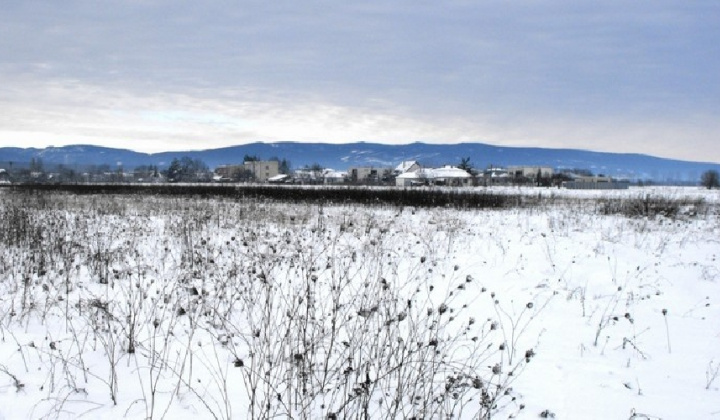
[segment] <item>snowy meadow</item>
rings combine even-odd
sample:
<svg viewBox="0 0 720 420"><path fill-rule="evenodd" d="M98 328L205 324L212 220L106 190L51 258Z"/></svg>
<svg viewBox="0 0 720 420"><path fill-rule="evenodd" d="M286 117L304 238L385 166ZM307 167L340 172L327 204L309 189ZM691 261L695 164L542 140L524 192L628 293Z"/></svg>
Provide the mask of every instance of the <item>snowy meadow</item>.
<svg viewBox="0 0 720 420"><path fill-rule="evenodd" d="M584 419L720 419L720 196L717 190L654 188L602 192L515 188L490 192L500 195L523 195L532 201L488 209L379 204L369 205L224 196L130 194L76 194L52 191L0 189L0 419L49 418L381 419L440 418L477 419L535 418Z"/></svg>

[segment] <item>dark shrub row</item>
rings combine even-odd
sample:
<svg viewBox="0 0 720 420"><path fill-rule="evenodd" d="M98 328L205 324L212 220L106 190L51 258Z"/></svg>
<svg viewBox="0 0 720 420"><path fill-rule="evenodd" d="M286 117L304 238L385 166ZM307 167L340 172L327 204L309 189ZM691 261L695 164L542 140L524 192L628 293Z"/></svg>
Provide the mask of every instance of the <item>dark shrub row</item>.
<svg viewBox="0 0 720 420"><path fill-rule="evenodd" d="M59 185L16 185L11 187L14 191L37 192L63 192L80 195L95 194L140 194L173 196L226 197L242 199L265 199L294 202L307 202L335 204L343 203L367 205L464 208L504 208L521 206L533 203L536 199L521 195L495 194L489 192L413 189L377 189L346 187L338 188L329 187L311 188L280 186L214 185L187 185L169 184L157 185L103 184L63 184Z"/></svg>
<svg viewBox="0 0 720 420"><path fill-rule="evenodd" d="M706 210L705 202L700 198L690 198L686 197L678 198L659 196L646 195L639 197L635 197L608 199L600 200L598 204L599 213L604 215L619 214L629 217L652 217L661 216L673 218L683 215L694 215Z"/></svg>
<svg viewBox="0 0 720 420"><path fill-rule="evenodd" d="M561 204L572 206L579 209L587 205L594 206L595 212L605 215L620 214L629 217L648 217L663 216L672 218L680 216L690 216L708 211L707 203L701 198L679 197L668 197L660 195L650 195L593 199L573 198L527 194L503 194L484 190L416 189L348 187L309 187L266 185L190 184L155 184L151 185L127 184L58 184L52 185L15 185L6 187L14 191L32 194L47 192L60 192L78 195L143 195L197 197L202 198L223 197L241 200L267 200L324 204L356 204L368 206L423 207L440 207L462 209L495 209L524 207L539 208Z"/></svg>

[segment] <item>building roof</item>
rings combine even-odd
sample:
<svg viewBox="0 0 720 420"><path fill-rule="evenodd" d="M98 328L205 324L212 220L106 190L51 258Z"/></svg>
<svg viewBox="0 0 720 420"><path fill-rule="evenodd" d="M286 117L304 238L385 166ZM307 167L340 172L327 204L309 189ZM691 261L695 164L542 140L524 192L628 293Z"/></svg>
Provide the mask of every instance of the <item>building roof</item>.
<svg viewBox="0 0 720 420"><path fill-rule="evenodd" d="M403 173L408 172L414 165L418 165L417 161L411 160L409 161L402 161L395 169L396 172Z"/></svg>
<svg viewBox="0 0 720 420"><path fill-rule="evenodd" d="M279 174L268 178L269 183L270 182L275 182L285 180L289 176L285 174Z"/></svg>
<svg viewBox="0 0 720 420"><path fill-rule="evenodd" d="M459 168L447 165L441 168L432 169L433 178L468 178L473 177L467 172Z"/></svg>
<svg viewBox="0 0 720 420"><path fill-rule="evenodd" d="M450 166L444 166L446 167L432 169L428 168L421 169L415 172L406 172L397 176L397 178L404 179L415 179L419 178L434 179L457 178L469 178L472 176L465 171L456 167Z"/></svg>

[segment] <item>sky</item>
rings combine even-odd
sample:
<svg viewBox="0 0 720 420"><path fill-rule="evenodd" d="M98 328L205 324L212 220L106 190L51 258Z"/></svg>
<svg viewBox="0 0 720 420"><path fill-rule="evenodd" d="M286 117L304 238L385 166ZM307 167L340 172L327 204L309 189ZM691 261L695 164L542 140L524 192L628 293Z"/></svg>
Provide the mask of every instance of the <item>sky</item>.
<svg viewBox="0 0 720 420"><path fill-rule="evenodd" d="M60 1L0 0L0 147L37 147L90 144L148 152L198 150L255 142L293 141L339 143L362 141L392 144L481 142L495 145L570 148L626 153L642 153L683 160L720 162L720 1L467 0L431 1L296 1L66 0Z"/></svg>

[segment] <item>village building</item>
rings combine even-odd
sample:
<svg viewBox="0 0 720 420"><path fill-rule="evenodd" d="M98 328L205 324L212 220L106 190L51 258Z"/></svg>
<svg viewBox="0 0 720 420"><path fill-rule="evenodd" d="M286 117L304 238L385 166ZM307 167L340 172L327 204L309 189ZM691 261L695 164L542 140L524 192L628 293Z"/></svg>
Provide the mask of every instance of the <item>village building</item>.
<svg viewBox="0 0 720 420"><path fill-rule="evenodd" d="M345 184L348 179L348 172L336 171L332 169L325 169L322 174L323 178L325 184L332 185Z"/></svg>
<svg viewBox="0 0 720 420"><path fill-rule="evenodd" d="M503 185L507 185L511 183L513 179L507 169L496 167L490 167L482 172L479 176L477 180L478 184L484 186Z"/></svg>
<svg viewBox="0 0 720 420"><path fill-rule="evenodd" d="M550 178L554 175L554 171L552 167L544 166L508 166L507 171L512 177L517 178L527 178L531 179L542 178Z"/></svg>
<svg viewBox="0 0 720 420"><path fill-rule="evenodd" d="M257 182L267 182L270 178L275 176L279 174L279 161L246 161L243 165L245 170L252 174L252 178Z"/></svg>
<svg viewBox="0 0 720 420"><path fill-rule="evenodd" d="M277 184L288 182L290 179L289 175L285 174L279 174L272 177L268 178L268 182L270 183Z"/></svg>
<svg viewBox="0 0 720 420"><path fill-rule="evenodd" d="M243 170L243 165L220 165L215 169L214 173L213 180L217 182L228 182L237 179L239 175Z"/></svg>
<svg viewBox="0 0 720 420"><path fill-rule="evenodd" d="M425 168L412 172L406 172L399 175L395 178L396 182L396 186L408 187L409 186L432 185L463 186L468 186L472 185L472 175L462 169L448 165L441 168Z"/></svg>
<svg viewBox="0 0 720 420"><path fill-rule="evenodd" d="M396 175L397 175L409 172L415 172L421 169L421 167L418 162L413 160L403 161L396 167L394 171Z"/></svg>
<svg viewBox="0 0 720 420"><path fill-rule="evenodd" d="M430 179L429 170L425 169L420 169L416 171L405 172L400 174L396 176L395 181L395 185L400 187L404 187L419 186L428 185Z"/></svg>
<svg viewBox="0 0 720 420"><path fill-rule="evenodd" d="M351 167L348 172L348 181L355 183L362 183L375 184L388 181L392 174L392 170L388 168L376 167Z"/></svg>
<svg viewBox="0 0 720 420"><path fill-rule="evenodd" d="M295 170L293 173L292 179L294 183L309 184L320 184L324 182L322 169L316 169L306 168Z"/></svg>
<svg viewBox="0 0 720 420"><path fill-rule="evenodd" d="M215 174L213 178L216 182L227 182L241 180L246 180L260 182L266 182L271 178L279 174L279 161L247 161L240 165L223 165L219 166L214 170Z"/></svg>
<svg viewBox="0 0 720 420"><path fill-rule="evenodd" d="M578 176L572 181L566 181L562 183L562 187L568 189L602 190L628 189L630 184L628 180L616 180L610 177L604 176Z"/></svg>
<svg viewBox="0 0 720 420"><path fill-rule="evenodd" d="M468 186L472 185L472 175L464 170L453 166L447 165L441 168L432 169L433 182L437 185L460 186Z"/></svg>

